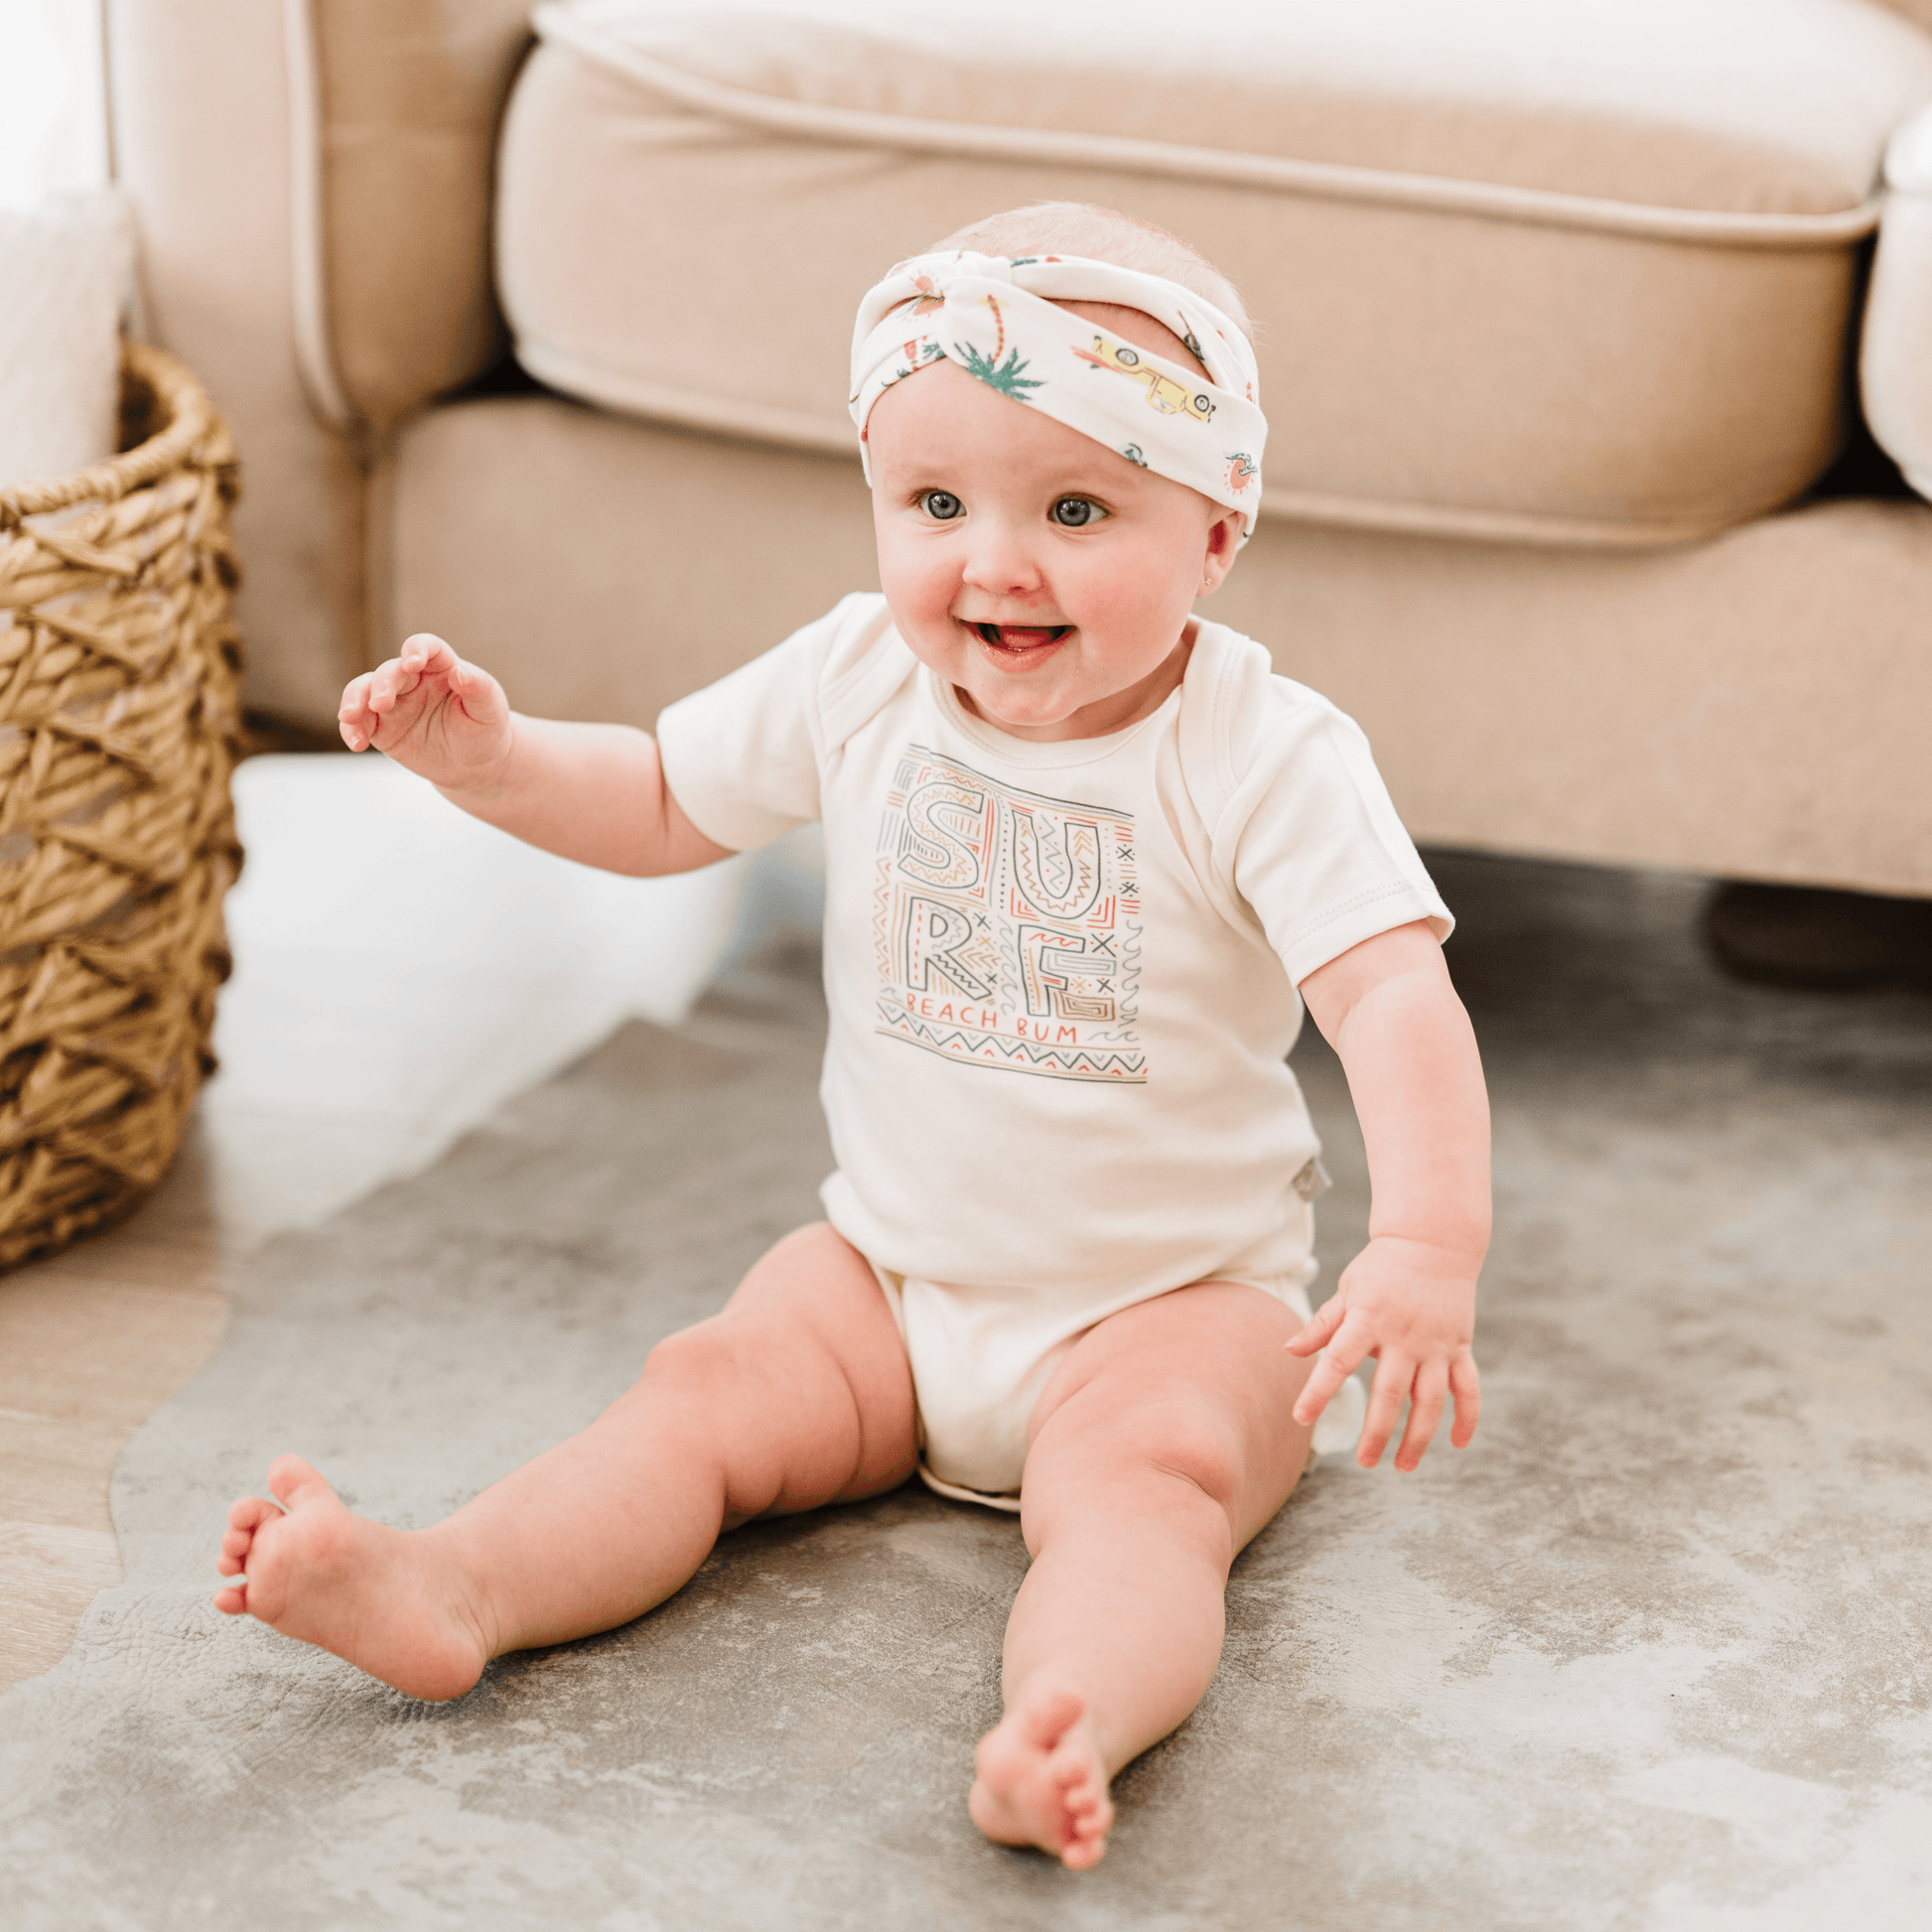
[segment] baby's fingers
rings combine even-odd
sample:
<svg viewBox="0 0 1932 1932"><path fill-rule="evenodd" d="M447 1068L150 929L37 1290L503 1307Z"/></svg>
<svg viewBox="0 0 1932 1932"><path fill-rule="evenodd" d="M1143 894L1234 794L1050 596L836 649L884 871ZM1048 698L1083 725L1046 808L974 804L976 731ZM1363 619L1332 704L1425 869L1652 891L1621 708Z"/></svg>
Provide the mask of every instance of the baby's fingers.
<svg viewBox="0 0 1932 1932"><path fill-rule="evenodd" d="M447 641L433 633L413 633L404 640L395 662L412 677L452 675L465 668L460 658Z"/></svg>
<svg viewBox="0 0 1932 1932"><path fill-rule="evenodd" d="M1289 1351L1299 1356L1312 1356L1325 1345L1340 1325L1346 1312L1344 1298L1337 1294L1329 1299L1286 1344Z"/></svg>
<svg viewBox="0 0 1932 1932"><path fill-rule="evenodd" d="M1478 1371L1473 1357L1466 1350L1450 1363L1448 1373L1448 1383L1454 1402L1454 1419L1450 1437L1452 1448L1465 1448L1475 1432L1481 1408Z"/></svg>
<svg viewBox="0 0 1932 1932"><path fill-rule="evenodd" d="M466 668L446 641L432 633L412 633L403 643L397 656L383 662L371 676L368 702L375 712L385 714L393 709L398 699L411 693L427 678L440 676L451 679Z"/></svg>
<svg viewBox="0 0 1932 1932"><path fill-rule="evenodd" d="M1365 1469L1377 1466L1400 1418L1404 1402L1415 1378L1417 1366L1414 1358L1385 1347L1373 1380L1364 1425L1358 1444L1357 1460Z"/></svg>
<svg viewBox="0 0 1932 1932"><path fill-rule="evenodd" d="M364 673L351 681L345 689L339 710L339 729L345 744L352 753L365 749L373 740L379 721L368 700L374 673Z"/></svg>
<svg viewBox="0 0 1932 1932"><path fill-rule="evenodd" d="M1448 1371L1440 1362L1427 1363L1417 1372L1412 1390L1409 1419L1395 1457L1395 1466L1399 1471L1411 1472L1418 1466L1438 1427L1448 1392Z"/></svg>
<svg viewBox="0 0 1932 1932"><path fill-rule="evenodd" d="M456 657L452 652L448 676L450 688L460 702L464 713L475 722L491 726L508 718L508 705L500 685L491 675L478 666Z"/></svg>
<svg viewBox="0 0 1932 1932"><path fill-rule="evenodd" d="M1334 1338L1319 1357L1292 1412L1293 1418L1301 1426L1311 1427L1343 1383L1367 1354L1367 1323L1358 1318L1353 1321L1344 1320Z"/></svg>
<svg viewBox="0 0 1932 1932"><path fill-rule="evenodd" d="M370 710L379 716L388 714L395 708L400 698L415 690L422 680L422 671L409 667L400 657L384 661L370 676L367 700Z"/></svg>

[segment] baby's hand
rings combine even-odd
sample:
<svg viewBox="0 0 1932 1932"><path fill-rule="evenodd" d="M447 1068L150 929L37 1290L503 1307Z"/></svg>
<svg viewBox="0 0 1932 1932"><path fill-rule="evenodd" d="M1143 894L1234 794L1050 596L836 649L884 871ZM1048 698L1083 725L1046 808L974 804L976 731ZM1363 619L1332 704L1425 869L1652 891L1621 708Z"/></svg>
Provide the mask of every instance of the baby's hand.
<svg viewBox="0 0 1932 1932"><path fill-rule="evenodd" d="M1477 1262L1454 1251L1398 1235L1374 1238L1343 1273L1336 1293L1286 1345L1299 1356L1327 1349L1294 1407L1295 1421L1310 1428L1348 1375L1369 1355L1379 1359L1356 1459L1365 1467L1376 1467L1399 1418L1405 1396L1411 1400L1409 1420L1394 1461L1398 1470L1414 1471L1435 1433L1448 1396L1454 1397L1453 1447L1464 1448L1474 1434L1479 1412L1478 1374L1471 1348Z"/></svg>
<svg viewBox="0 0 1932 1932"><path fill-rule="evenodd" d="M352 753L372 746L437 786L458 789L489 783L506 763L511 744L510 711L501 687L488 673L463 661L443 639L425 632L407 637L398 656L348 683L339 711L340 734Z"/></svg>

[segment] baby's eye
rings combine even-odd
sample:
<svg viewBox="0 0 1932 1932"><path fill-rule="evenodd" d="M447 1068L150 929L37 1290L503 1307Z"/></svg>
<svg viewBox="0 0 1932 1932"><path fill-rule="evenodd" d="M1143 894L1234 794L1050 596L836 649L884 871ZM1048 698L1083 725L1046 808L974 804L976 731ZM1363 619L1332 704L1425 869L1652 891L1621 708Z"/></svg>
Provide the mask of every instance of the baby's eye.
<svg viewBox="0 0 1932 1932"><path fill-rule="evenodd" d="M933 489L922 492L918 499L919 505L927 515L938 521L956 520L964 511L964 505L954 493L941 489Z"/></svg>
<svg viewBox="0 0 1932 1932"><path fill-rule="evenodd" d="M1075 528L1085 527L1106 517L1110 513L1096 502L1083 496L1069 495L1057 499L1052 506L1050 513L1052 520L1064 527Z"/></svg>

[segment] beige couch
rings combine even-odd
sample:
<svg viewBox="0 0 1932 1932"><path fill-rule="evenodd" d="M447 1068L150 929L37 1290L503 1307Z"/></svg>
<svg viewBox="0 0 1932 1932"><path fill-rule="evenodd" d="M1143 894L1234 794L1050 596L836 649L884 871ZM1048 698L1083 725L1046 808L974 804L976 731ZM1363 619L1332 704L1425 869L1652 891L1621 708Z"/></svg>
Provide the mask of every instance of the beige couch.
<svg viewBox="0 0 1932 1932"><path fill-rule="evenodd" d="M1425 841L1932 895L1932 511L1905 480L1932 491L1932 0L1218 0L1185 31L1150 0L987 0L957 13L859 0L572 0L541 10L536 44L515 0L109 0L115 159L143 228L149 326L204 374L236 423L249 490L239 523L254 702L324 723L345 680L409 628L434 627L500 674L524 710L651 723L662 704L771 643L873 576L867 501L843 413L844 349L855 300L881 267L978 212L1063 195L1132 208L1188 234L1241 283L1258 318L1272 435L1263 525L1213 608L1363 721L1410 826Z"/></svg>

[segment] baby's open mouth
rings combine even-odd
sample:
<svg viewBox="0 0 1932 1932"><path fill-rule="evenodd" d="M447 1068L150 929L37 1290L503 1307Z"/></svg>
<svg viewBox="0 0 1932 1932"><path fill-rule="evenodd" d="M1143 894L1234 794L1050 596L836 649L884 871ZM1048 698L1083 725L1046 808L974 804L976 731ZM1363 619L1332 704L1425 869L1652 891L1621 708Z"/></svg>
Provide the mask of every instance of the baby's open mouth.
<svg viewBox="0 0 1932 1932"><path fill-rule="evenodd" d="M974 622L970 626L985 644L1011 651L1024 651L1058 641L1071 630L1072 625L1001 625L989 622Z"/></svg>

